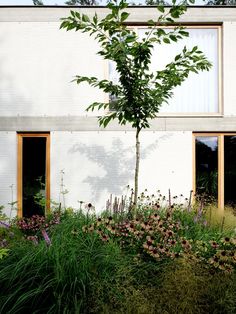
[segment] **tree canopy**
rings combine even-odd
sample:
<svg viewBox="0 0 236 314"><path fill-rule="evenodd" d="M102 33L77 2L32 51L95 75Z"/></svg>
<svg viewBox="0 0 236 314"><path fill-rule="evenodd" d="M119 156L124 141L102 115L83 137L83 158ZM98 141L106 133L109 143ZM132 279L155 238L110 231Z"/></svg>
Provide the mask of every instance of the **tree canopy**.
<svg viewBox="0 0 236 314"><path fill-rule="evenodd" d="M138 34L126 24L130 14L126 10L128 3L124 0L119 1L121 2L110 1L106 7L111 11L103 18L100 20L96 12L92 18L84 14L77 11L72 11L69 17L62 19L61 28L78 31L90 34L95 40L99 42L101 49L97 52L102 58L114 62L119 76L119 82L115 83L110 80L77 75L74 80L77 84L86 83L111 95L113 110L99 117L99 122L101 126L106 127L113 119L118 119L119 124L124 125L129 122L136 131L136 158L135 181L135 197L134 202L137 203L139 162L140 154L140 149L139 134L142 129L150 128L150 120L156 118L161 106L173 96L173 91L175 87L181 85L188 77L191 72L196 73L210 69L211 64L200 50L196 46L189 50L186 47L162 70L152 72L150 68L152 53L155 45L166 44L168 45L188 36L188 32L181 26L176 24L177 19L186 12L185 1L177 5L174 0L172 7L166 8L162 5L157 7L159 13L156 20L151 20L147 21L148 28L143 38L139 38ZM93 102L86 111L98 109L109 109L110 103L105 103ZM166 27L171 25L172 27L167 29Z"/></svg>

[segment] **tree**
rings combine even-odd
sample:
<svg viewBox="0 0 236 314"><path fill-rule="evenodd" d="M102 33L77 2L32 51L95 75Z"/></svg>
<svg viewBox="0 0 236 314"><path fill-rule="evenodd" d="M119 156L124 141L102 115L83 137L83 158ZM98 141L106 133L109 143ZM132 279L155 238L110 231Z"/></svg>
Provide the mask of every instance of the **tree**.
<svg viewBox="0 0 236 314"><path fill-rule="evenodd" d="M110 12L105 18L99 20L96 13L91 19L86 15L72 10L70 16L62 19L61 28L68 30L72 30L79 31L93 35L100 44L102 48L97 52L102 58L114 61L119 77L119 83L116 84L108 80L100 80L95 77L76 76L74 81L78 84L85 82L94 87L98 88L111 95L113 100L112 105L114 110L103 116L99 117L99 125L105 127L114 119L118 119L119 124L124 125L129 122L136 131L136 156L135 175L134 204L137 204L139 167L140 157L140 142L139 137L141 130L150 127L150 119L155 119L162 104L167 101L172 96L174 88L182 83L188 76L192 72L197 73L204 70L209 70L211 64L196 46L189 50L185 47L181 53L176 56L174 60L170 63L162 70L151 73L150 67L152 52L155 44L169 44L189 35L182 26L177 26L169 31L159 26L173 25L180 16L186 12L186 6L182 4L176 5L174 0L172 8L157 7L160 13L156 21L151 20L147 22L150 25L144 39L139 39L137 34L125 24L129 15L125 10L129 4L124 0L119 2L113 1L109 2L107 6ZM102 103L94 102L85 110L104 109L109 108L109 103Z"/></svg>
<svg viewBox="0 0 236 314"><path fill-rule="evenodd" d="M203 0L205 1L207 5L227 5L232 6L230 5L235 6L236 4L236 0Z"/></svg>
<svg viewBox="0 0 236 314"><path fill-rule="evenodd" d="M146 5L157 5L155 6L162 5L168 5L170 4L166 1L162 0L145 0Z"/></svg>
<svg viewBox="0 0 236 314"><path fill-rule="evenodd" d="M37 6L43 6L44 5L42 1L40 0L33 0L33 4Z"/></svg>
<svg viewBox="0 0 236 314"><path fill-rule="evenodd" d="M236 5L236 0L203 0L205 1L207 5L227 5L231 6L232 4L232 6Z"/></svg>
<svg viewBox="0 0 236 314"><path fill-rule="evenodd" d="M64 3L67 5L81 5L88 6L97 5L97 1L95 0L69 0ZM34 5L38 6L42 6L44 5L43 1L39 0L32 0Z"/></svg>
<svg viewBox="0 0 236 314"><path fill-rule="evenodd" d="M67 5L81 5L88 6L97 5L97 1L95 0L69 0L64 3Z"/></svg>

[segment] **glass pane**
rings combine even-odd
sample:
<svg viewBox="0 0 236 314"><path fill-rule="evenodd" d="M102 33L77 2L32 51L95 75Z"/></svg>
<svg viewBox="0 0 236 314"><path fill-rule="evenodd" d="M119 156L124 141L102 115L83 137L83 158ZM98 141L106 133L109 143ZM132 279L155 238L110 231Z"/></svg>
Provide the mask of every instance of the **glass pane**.
<svg viewBox="0 0 236 314"><path fill-rule="evenodd" d="M209 61L211 61L213 65L209 72L207 71L199 72L199 74L191 73L181 86L176 87L173 91L173 97L169 99L168 104L164 104L161 108L160 112L167 113L214 113L218 112L218 76L219 78L218 69L218 28L186 28L190 35L177 42L172 42L171 45L165 44L160 44L162 45L155 44L152 58L151 71L162 70L164 69L166 65L174 60L175 56L181 52L185 45L189 50L196 46L202 51L203 51ZM139 34L140 38L144 37L147 29L139 29ZM164 30L168 33L168 28Z"/></svg>
<svg viewBox="0 0 236 314"><path fill-rule="evenodd" d="M210 196L213 201L217 201L218 197L218 137L214 136L209 136L205 137L196 137L196 193L199 195Z"/></svg>
<svg viewBox="0 0 236 314"><path fill-rule="evenodd" d="M235 207L236 207L236 136L225 136L224 139L224 187L225 205L229 205Z"/></svg>

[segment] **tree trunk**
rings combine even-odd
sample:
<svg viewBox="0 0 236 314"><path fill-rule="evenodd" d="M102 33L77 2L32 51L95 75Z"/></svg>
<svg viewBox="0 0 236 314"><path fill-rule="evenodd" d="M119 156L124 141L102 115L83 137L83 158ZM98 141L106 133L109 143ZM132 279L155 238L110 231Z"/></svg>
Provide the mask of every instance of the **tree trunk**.
<svg viewBox="0 0 236 314"><path fill-rule="evenodd" d="M138 205L137 204L138 194L138 185L139 173L140 155L140 147L139 134L141 130L142 129L138 128L136 130L136 157L135 174L135 180L134 197L134 206Z"/></svg>

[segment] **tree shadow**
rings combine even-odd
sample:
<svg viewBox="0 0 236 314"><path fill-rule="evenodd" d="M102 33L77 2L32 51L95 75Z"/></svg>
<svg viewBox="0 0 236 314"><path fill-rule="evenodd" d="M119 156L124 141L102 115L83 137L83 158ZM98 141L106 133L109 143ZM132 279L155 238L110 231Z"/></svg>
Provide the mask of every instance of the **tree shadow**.
<svg viewBox="0 0 236 314"><path fill-rule="evenodd" d="M121 139L117 138L112 141L112 145L111 149L107 149L102 145L95 145L89 146L85 144L79 143L74 144L68 153L80 153L87 157L89 161L96 163L99 167L103 169L105 173L103 176L89 175L82 181L91 186L92 194L92 201L98 200L104 190L109 194L118 195L122 195L128 183L133 180L134 176L135 162L135 146L128 146L123 143ZM152 143L148 145L142 144L140 160L146 159L149 154L156 150L160 142L172 135L166 134L155 139Z"/></svg>

